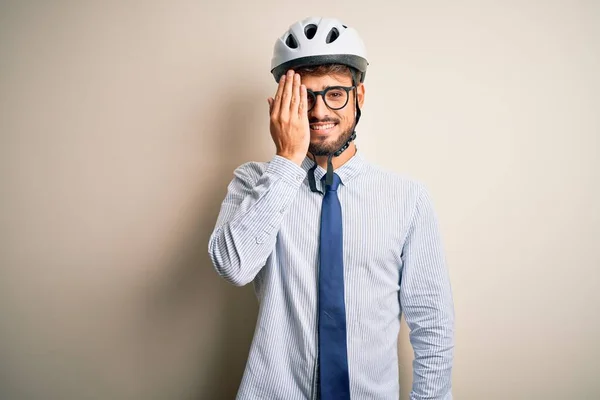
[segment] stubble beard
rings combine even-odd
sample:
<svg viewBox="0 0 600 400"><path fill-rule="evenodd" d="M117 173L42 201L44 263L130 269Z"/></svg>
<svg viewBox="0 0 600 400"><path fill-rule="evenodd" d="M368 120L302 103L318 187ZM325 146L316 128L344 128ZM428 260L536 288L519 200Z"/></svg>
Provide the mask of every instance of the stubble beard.
<svg viewBox="0 0 600 400"><path fill-rule="evenodd" d="M324 141L316 143L311 142L309 145L309 152L317 156L327 156L330 154L334 153L342 147L351 136L354 130L353 123L348 129L340 134L334 142Z"/></svg>

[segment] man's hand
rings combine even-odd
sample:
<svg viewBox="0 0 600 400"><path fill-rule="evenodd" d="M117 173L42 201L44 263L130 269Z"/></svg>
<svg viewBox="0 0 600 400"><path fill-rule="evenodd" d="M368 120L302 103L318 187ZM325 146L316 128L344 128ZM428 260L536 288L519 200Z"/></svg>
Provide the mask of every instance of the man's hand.
<svg viewBox="0 0 600 400"><path fill-rule="evenodd" d="M274 99L268 98L270 117L270 131L277 150L277 154L290 160L300 165L304 159L307 153L310 141L310 134L309 123L307 113L307 94L306 87L301 84L300 75L291 70L287 74L282 76Z"/></svg>

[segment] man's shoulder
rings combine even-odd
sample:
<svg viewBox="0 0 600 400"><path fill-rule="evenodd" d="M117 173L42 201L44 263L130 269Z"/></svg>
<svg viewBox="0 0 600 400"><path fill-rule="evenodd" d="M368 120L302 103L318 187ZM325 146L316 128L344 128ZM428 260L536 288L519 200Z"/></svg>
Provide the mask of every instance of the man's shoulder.
<svg viewBox="0 0 600 400"><path fill-rule="evenodd" d="M405 172L400 172L384 166L370 162L369 162L364 175L365 179L369 180L375 184L384 186L394 190L400 190L403 192L412 192L417 193L425 189L425 185L423 181Z"/></svg>

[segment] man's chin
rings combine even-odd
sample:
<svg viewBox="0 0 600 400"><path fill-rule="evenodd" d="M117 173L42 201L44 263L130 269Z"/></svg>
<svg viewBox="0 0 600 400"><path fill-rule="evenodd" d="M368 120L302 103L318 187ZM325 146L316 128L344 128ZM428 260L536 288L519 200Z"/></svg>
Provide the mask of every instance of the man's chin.
<svg viewBox="0 0 600 400"><path fill-rule="evenodd" d="M345 141L341 142L333 139L324 141L320 140L315 141L311 141L309 148L309 151L313 154L317 156L325 156L335 152L345 143Z"/></svg>

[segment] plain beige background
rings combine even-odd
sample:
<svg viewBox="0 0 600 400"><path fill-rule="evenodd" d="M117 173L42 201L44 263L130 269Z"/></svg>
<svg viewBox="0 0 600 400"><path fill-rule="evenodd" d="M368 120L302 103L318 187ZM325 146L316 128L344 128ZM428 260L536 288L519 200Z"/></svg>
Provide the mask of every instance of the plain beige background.
<svg viewBox="0 0 600 400"><path fill-rule="evenodd" d="M442 229L453 286L457 317L454 395L458 400L542 399L599 399L600 395L600 6L598 1L318 1L293 2L239 1L148 1L144 2L2 1L0 11L0 399L7 400L233 399L242 373L258 310L251 286L233 288L217 277L208 259L207 242L233 169L247 160L269 160L275 151L268 132L267 101L276 87L269 70L273 42L292 22L310 15L336 16L358 29L368 48L370 65L366 81L367 96L357 142L361 151L373 162L424 181L433 194ZM402 398L407 400L411 382L411 350L404 325L400 340Z"/></svg>

